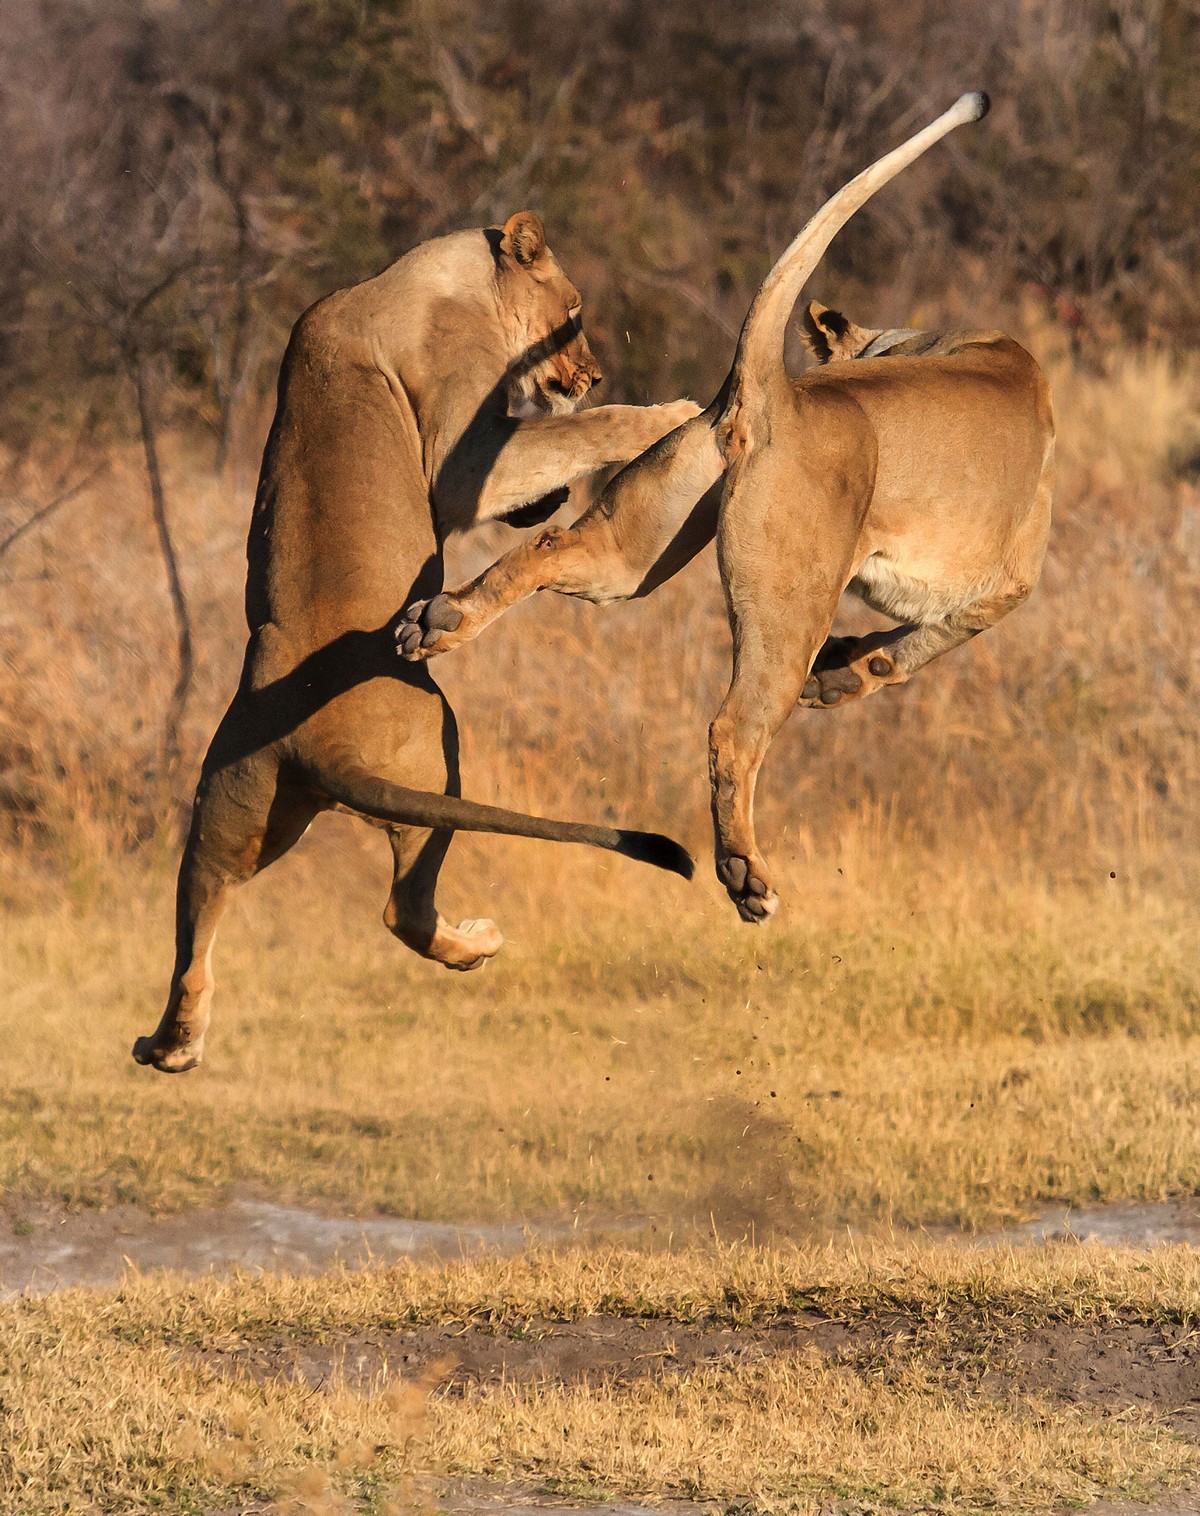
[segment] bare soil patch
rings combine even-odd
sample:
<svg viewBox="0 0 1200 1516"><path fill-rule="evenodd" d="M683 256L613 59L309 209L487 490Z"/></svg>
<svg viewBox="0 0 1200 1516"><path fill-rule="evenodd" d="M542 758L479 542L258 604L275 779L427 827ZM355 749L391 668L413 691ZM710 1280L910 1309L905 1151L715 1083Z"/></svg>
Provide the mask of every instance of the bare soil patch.
<svg viewBox="0 0 1200 1516"><path fill-rule="evenodd" d="M260 1379L281 1377L318 1386L336 1378L363 1389L383 1378L422 1379L451 1394L473 1384L627 1384L639 1379L684 1374L706 1364L727 1366L790 1354L816 1354L851 1371L889 1373L906 1363L936 1361L942 1370L1001 1398L1013 1392L1071 1403L1109 1414L1134 1409L1153 1412L1186 1437L1200 1437L1200 1333L1191 1328L1131 1321L1059 1321L1029 1329L992 1325L973 1316L928 1323L899 1313L860 1321L832 1320L813 1312L742 1326L594 1315L570 1322L533 1319L515 1335L466 1322L384 1332L366 1331L311 1343L284 1338L200 1349L196 1356L225 1373Z"/></svg>
<svg viewBox="0 0 1200 1516"><path fill-rule="evenodd" d="M1133 1407L1156 1412L1178 1431L1194 1439L1200 1436L1200 1337L1194 1327L1129 1323L1060 1323L1031 1330L1010 1344L1015 1382L1024 1392L1041 1394L1113 1413Z"/></svg>
<svg viewBox="0 0 1200 1516"><path fill-rule="evenodd" d="M103 1210L69 1211L59 1206L26 1204L0 1220L0 1294L43 1293L74 1285L105 1285L119 1282L131 1269L141 1272L164 1269L195 1274L226 1274L239 1267L282 1273L308 1273L340 1265L349 1268L385 1264L409 1257L452 1259L488 1250L510 1252L534 1242L552 1242L573 1234L571 1222L459 1224L391 1217L355 1218L243 1197L226 1205L157 1216L136 1205L122 1204Z"/></svg>
<svg viewBox="0 0 1200 1516"><path fill-rule="evenodd" d="M69 1286L114 1284L132 1270L226 1275L238 1268L302 1274L338 1266L352 1269L391 1263L408 1257L453 1259L489 1251L509 1254L530 1244L629 1235L651 1225L649 1217L540 1220L496 1223L440 1222L392 1216L355 1217L243 1195L227 1205L160 1214L129 1204L81 1211L34 1201L14 1202L0 1220L0 1299L7 1294L46 1293ZM1185 1199L1162 1202L1121 1202L1084 1208L1052 1207L1030 1220L976 1235L938 1226L923 1234L938 1240L982 1247L1035 1245L1049 1241L1095 1242L1146 1248L1165 1242L1200 1245L1200 1201ZM796 1234L822 1245L846 1234L845 1226L821 1225L811 1218Z"/></svg>

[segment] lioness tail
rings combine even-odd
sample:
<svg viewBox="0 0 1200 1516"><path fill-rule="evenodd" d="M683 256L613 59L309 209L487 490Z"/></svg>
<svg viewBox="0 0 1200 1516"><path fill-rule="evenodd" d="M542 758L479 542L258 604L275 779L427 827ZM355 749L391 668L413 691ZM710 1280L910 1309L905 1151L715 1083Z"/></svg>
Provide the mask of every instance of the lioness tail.
<svg viewBox="0 0 1200 1516"><path fill-rule="evenodd" d="M958 125L981 119L989 109L988 96L980 91L965 94L943 115L852 179L814 215L783 254L760 287L740 333L733 372L743 395L748 385L767 384L783 374L784 346L787 324L798 296L838 231L883 186Z"/></svg>
<svg viewBox="0 0 1200 1516"><path fill-rule="evenodd" d="M339 767L313 773L314 782L335 802L374 820L449 830L484 832L584 844L615 852L691 879L694 867L692 859L683 847L665 835L541 818L448 795L410 789L355 768Z"/></svg>

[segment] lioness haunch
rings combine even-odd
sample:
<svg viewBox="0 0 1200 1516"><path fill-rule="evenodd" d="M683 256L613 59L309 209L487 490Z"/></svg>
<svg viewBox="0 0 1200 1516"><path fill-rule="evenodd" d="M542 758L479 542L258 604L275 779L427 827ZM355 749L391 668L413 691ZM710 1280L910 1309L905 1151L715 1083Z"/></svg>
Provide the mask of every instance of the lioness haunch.
<svg viewBox="0 0 1200 1516"><path fill-rule="evenodd" d="M809 307L809 342L828 365L789 379L783 363L785 328L798 295L837 231L872 194L954 127L984 115L987 97L966 94L950 111L850 182L817 213L770 272L747 315L730 375L713 403L622 471L574 528L550 530L500 560L473 584L410 607L397 633L402 655L426 659L474 637L503 610L541 588L604 603L647 594L687 563L714 535L734 639L734 673L728 694L710 730L710 772L717 872L745 921L764 921L778 901L754 833L754 783L773 736L796 704L833 707L906 681L918 668L992 625L1026 598L1039 578L1050 522L1054 430L1048 387L1034 359L1001 333L866 332L821 306ZM839 597L848 588L901 625L861 640L828 637Z"/></svg>
<svg viewBox="0 0 1200 1516"><path fill-rule="evenodd" d="M137 1040L133 1056L164 1071L184 1071L200 1061L213 986L210 951L227 892L287 852L321 810L343 808L385 827L393 844L394 880L384 920L406 946L453 969L471 969L497 953L503 938L490 920L448 925L434 905L437 876L453 830L475 830L587 843L690 876L687 853L663 836L535 818L458 799L458 738L452 710L427 673L396 662L392 635L398 607L441 586L443 537L489 518L545 519L571 482L604 466L627 461L699 410L688 401L648 408L609 406L571 414L600 375L581 328L579 295L548 248L539 219L521 212L501 228L461 232L420 246L378 277L321 301L297 321L281 368L277 410L265 452L249 537L246 606L250 634L241 683L206 756L178 882L175 965L165 1012L154 1035Z"/></svg>

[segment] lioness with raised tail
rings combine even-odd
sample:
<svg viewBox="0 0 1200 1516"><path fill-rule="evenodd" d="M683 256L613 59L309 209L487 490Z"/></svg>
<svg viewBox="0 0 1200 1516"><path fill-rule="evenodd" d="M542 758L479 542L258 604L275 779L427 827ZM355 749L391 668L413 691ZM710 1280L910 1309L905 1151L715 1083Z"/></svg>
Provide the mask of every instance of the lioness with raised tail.
<svg viewBox="0 0 1200 1516"><path fill-rule="evenodd" d="M717 872L744 920L761 923L776 909L777 895L754 832L753 801L757 774L774 735L796 705L838 706L906 681L926 663L988 628L1028 597L1040 574L1050 524L1054 429L1048 385L1030 353L1001 333L868 332L820 306L809 307L809 339L825 364L794 379L784 369L784 336L794 303L835 234L869 197L952 129L986 114L987 97L974 93L850 182L815 215L767 276L745 321L729 376L711 405L621 472L573 529L551 529L499 561L471 586L410 606L398 631L399 651L410 660L423 660L472 638L505 609L540 588L604 603L648 594L715 537L734 641L733 682L710 731L710 774ZM848 588L901 624L863 640L828 637L838 601Z"/></svg>

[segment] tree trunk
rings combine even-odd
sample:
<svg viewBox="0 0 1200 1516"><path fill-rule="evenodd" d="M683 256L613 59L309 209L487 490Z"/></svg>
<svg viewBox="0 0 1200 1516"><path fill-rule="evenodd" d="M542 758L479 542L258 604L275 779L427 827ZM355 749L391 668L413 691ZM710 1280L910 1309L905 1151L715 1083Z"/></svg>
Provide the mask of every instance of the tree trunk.
<svg viewBox="0 0 1200 1516"><path fill-rule="evenodd" d="M167 515L165 495L157 446L157 434L146 362L141 353L135 352L129 361L137 396L140 430L151 497L153 515L176 628L177 654L177 676L164 721L161 758L162 773L169 776L176 767L179 756L179 731L194 674L194 652L190 612L180 576L179 562Z"/></svg>
<svg viewBox="0 0 1200 1516"><path fill-rule="evenodd" d="M237 297L230 325L228 358L222 363L221 344L216 338L212 343L214 358L214 381L219 409L218 438L214 467L218 475L224 475L231 449L238 402L246 375L251 318L250 296L245 277L239 272L237 279Z"/></svg>

